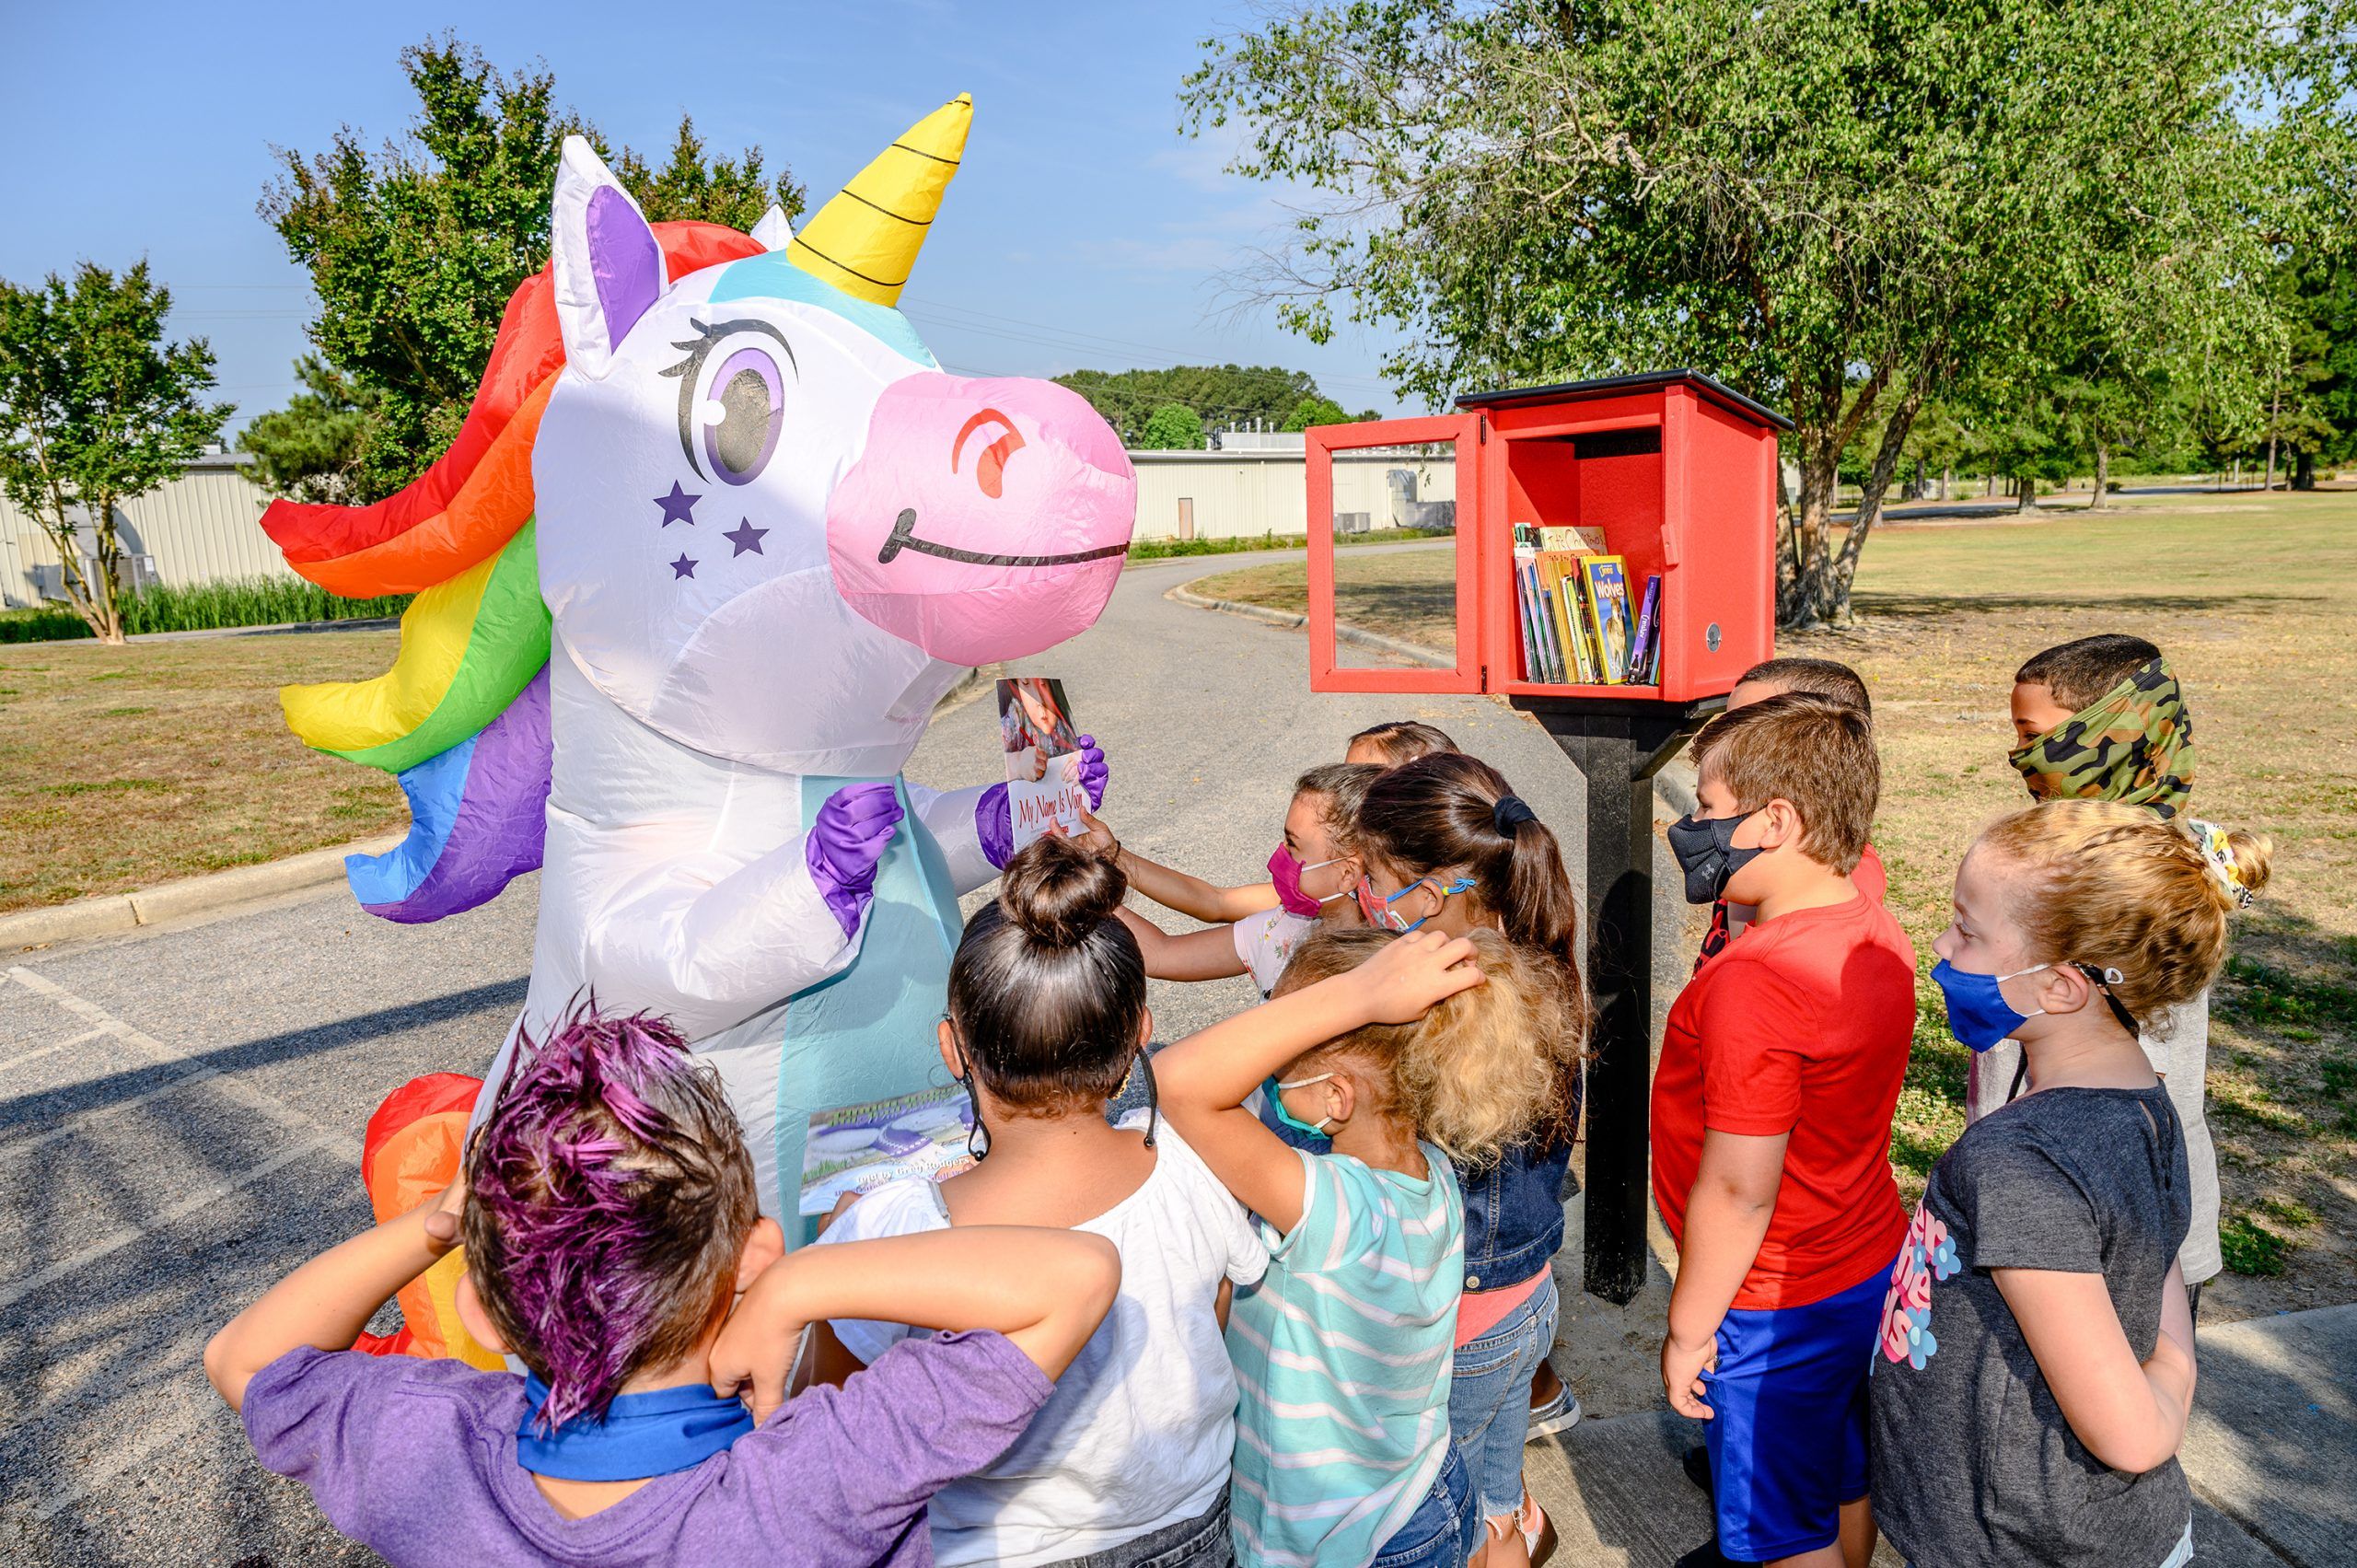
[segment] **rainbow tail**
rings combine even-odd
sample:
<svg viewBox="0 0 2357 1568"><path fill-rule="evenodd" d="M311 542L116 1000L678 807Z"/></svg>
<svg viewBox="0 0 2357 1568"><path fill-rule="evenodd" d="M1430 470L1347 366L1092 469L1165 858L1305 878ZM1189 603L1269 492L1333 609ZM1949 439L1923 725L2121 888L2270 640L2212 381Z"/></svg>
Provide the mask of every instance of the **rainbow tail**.
<svg viewBox="0 0 2357 1568"><path fill-rule="evenodd" d="M414 923L476 907L541 860L552 751L545 672L552 623L539 589L533 519L532 446L563 361L550 272L546 269L519 286L508 305L472 407L450 449L424 475L396 494L365 508L273 503L261 523L296 573L348 598L414 591L393 668L370 681L285 687L281 699L290 726L308 746L397 774L412 807L412 826L405 842L385 856L350 856L347 874L362 905L379 917ZM761 252L760 242L718 225L666 222L654 226L672 276Z"/></svg>

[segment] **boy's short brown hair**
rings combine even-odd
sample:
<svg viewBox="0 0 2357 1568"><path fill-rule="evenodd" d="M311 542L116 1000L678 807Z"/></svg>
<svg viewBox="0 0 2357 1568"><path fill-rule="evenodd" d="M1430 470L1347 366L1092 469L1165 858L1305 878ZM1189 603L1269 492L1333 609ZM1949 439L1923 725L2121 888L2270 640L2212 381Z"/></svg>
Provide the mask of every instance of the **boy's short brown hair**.
<svg viewBox="0 0 2357 1568"><path fill-rule="evenodd" d="M2034 655L2016 670L2015 684L2045 684L2057 706L2075 712L2088 707L2145 665L2161 656L2160 650L2150 641L2126 633L2102 633L2055 645Z"/></svg>
<svg viewBox="0 0 2357 1568"><path fill-rule="evenodd" d="M1808 692L1846 703L1871 719L1871 700L1864 679L1853 668L1839 661L1815 657L1793 656L1771 658L1752 666L1738 679L1736 685L1765 682L1782 688L1785 692Z"/></svg>
<svg viewBox="0 0 2357 1568"><path fill-rule="evenodd" d="M1724 781L1742 811L1757 810L1775 797L1789 801L1802 819L1804 853L1846 876L1854 869L1867 842L1878 800L1879 765L1867 716L1847 702L1809 692L1783 693L1715 718L1698 735L1692 749L1698 770Z"/></svg>

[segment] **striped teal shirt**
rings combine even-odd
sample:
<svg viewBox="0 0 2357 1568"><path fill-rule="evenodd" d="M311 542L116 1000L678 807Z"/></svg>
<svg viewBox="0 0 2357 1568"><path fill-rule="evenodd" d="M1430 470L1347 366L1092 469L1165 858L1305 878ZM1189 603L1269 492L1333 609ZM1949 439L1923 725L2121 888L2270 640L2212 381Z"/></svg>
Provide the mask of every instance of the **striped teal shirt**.
<svg viewBox="0 0 2357 1568"><path fill-rule="evenodd" d="M1423 1179L1378 1169L1346 1155L1302 1156L1306 1194L1301 1220L1282 1237L1263 1224L1271 1252L1266 1276L1236 1294L1226 1337L1241 1392L1231 1502L1237 1559L1249 1568L1364 1568L1411 1516L1437 1479L1450 1438L1447 1413L1457 1308L1462 1287L1463 1212L1460 1190L1445 1155L1420 1144L1429 1171Z"/></svg>

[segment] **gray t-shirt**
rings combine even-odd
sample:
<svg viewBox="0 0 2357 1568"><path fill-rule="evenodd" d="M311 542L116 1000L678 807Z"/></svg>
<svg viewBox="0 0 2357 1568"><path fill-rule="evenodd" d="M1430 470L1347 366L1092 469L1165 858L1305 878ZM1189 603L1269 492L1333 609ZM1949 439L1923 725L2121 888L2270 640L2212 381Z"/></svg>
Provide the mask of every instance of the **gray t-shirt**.
<svg viewBox="0 0 2357 1568"><path fill-rule="evenodd" d="M2220 1192L2214 1147L2204 1112L2209 1028L2208 989L2170 1010L2161 1029L2140 1036L2140 1042L2156 1074L2161 1074L2184 1130L2191 1185L2191 1215L2187 1239L2179 1254L2189 1286L2203 1283L2223 1270L2219 1237ZM1975 1121L2004 1103L2021 1062L2020 1046L2008 1040L1974 1058L1967 1089L1968 1121Z"/></svg>
<svg viewBox="0 0 2357 1568"><path fill-rule="evenodd" d="M2142 1362L2157 1344L2163 1286L2187 1231L2189 1179L2183 1134L2168 1096L2158 1086L2142 1090L2059 1087L2025 1096L1970 1126L1936 1166L1895 1269L1870 1379L1872 1496L1877 1524L1909 1560L1943 1568L1991 1568L2031 1562L2058 1568L2128 1568L2162 1563L2179 1541L2190 1513L2189 1485L2176 1459L2138 1476L2115 1471L2093 1457L2072 1431L1990 1272L2003 1268L2101 1273L2132 1352Z"/></svg>

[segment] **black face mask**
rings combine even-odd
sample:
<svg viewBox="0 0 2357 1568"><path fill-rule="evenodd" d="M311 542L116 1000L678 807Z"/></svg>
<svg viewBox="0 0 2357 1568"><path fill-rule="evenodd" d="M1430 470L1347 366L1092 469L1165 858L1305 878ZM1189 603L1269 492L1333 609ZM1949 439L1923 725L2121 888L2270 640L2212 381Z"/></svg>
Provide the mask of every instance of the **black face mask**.
<svg viewBox="0 0 2357 1568"><path fill-rule="evenodd" d="M1700 819L1689 814L1666 828L1668 845L1685 875L1685 896L1690 903L1706 904L1721 899L1734 873L1762 852L1759 848L1736 848L1730 843L1735 830L1753 813L1743 813L1734 817Z"/></svg>

